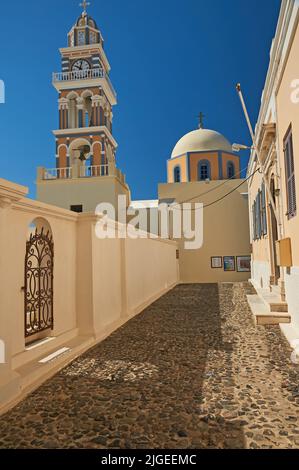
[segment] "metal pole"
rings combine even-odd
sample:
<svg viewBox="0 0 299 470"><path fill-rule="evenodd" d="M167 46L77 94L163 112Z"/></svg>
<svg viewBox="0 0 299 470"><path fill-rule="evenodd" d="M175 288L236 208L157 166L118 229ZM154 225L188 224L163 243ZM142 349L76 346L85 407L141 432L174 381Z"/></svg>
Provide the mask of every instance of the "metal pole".
<svg viewBox="0 0 299 470"><path fill-rule="evenodd" d="M265 185L268 195L270 203L272 206L275 217L278 225L280 226L279 214L273 197L272 195L270 186L266 175L264 166L261 160L259 152L256 143L255 135L252 127L250 119L248 114L246 105L243 96L240 84L237 84L236 88L239 96L244 113L253 143L253 147L255 151L260 167Z"/></svg>

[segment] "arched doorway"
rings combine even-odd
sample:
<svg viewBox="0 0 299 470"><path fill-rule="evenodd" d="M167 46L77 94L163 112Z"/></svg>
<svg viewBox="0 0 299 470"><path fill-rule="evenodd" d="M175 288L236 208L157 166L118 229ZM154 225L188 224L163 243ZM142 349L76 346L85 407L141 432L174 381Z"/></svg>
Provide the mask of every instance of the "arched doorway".
<svg viewBox="0 0 299 470"><path fill-rule="evenodd" d="M53 300L53 278L54 256L54 247L51 230L48 222L38 217L30 224L28 238L26 245L25 266L25 283L24 287L25 299L25 306L24 310L25 318L25 337L27 342L31 342L43 338L54 327Z"/></svg>

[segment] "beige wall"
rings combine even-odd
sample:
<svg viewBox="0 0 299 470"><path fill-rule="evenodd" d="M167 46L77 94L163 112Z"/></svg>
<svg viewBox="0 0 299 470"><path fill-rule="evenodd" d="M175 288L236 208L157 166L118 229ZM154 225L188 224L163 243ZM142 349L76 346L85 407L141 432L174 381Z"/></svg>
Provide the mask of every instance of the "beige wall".
<svg viewBox="0 0 299 470"><path fill-rule="evenodd" d="M83 211L94 213L96 208L99 203L104 202L110 203L117 207L117 196L122 194L128 196L128 205L130 202L130 191L126 184L122 183L116 176L106 176L104 177L99 177L47 180L46 181L39 179L37 182L37 200L70 210L71 205L83 205Z"/></svg>
<svg viewBox="0 0 299 470"><path fill-rule="evenodd" d="M148 302L148 299L156 298L162 286L165 291L177 283L179 279L178 264L176 257L176 253L177 245L172 242L165 240L157 243L157 240L145 239L141 239L133 240L128 238L125 242L125 258L127 286L127 301L128 311L132 314L136 312L142 304Z"/></svg>
<svg viewBox="0 0 299 470"><path fill-rule="evenodd" d="M269 216L267 222L267 235L263 236L260 240L251 240L254 248L252 256L253 261L256 262L265 261L270 263L271 262L269 245L270 241L270 227ZM254 176L249 182L249 205L251 229L251 235L253 230L252 209L255 199L259 191L261 190L263 182L263 177L258 171ZM268 198L266 194L267 201Z"/></svg>
<svg viewBox="0 0 299 470"><path fill-rule="evenodd" d="M178 264L176 257L177 242L156 239L97 239L95 229L99 218L92 214L76 214L67 210L24 198L28 189L0 179L0 339L5 341L7 363L0 366L0 404L20 392L21 379L15 371L37 359L42 354L77 338L89 338L95 342L105 337L132 317L142 311L144 307L155 300L179 282ZM38 218L42 226L50 226L54 242L54 330L47 333L56 339L47 346L36 347L33 351L26 348L24 333L24 293L21 288L24 284L24 269L26 242L29 234L29 225ZM112 221L108 222L116 227L116 236L124 228ZM28 381L39 378L34 364L34 373Z"/></svg>
<svg viewBox="0 0 299 470"><path fill-rule="evenodd" d="M118 238L100 240L96 236L96 225L99 219L93 215L84 214L79 217L78 244L78 251L79 261L77 289L78 309L78 321L81 334L93 334L98 338L112 325L119 324L138 313L149 303L175 285L179 280L178 264L176 258L177 243L158 239L153 240L149 238L143 239L118 239L122 226L110 221L110 225L114 227Z"/></svg>
<svg viewBox="0 0 299 470"><path fill-rule="evenodd" d="M222 201L204 210L204 216L203 247L195 250L184 250L184 240L179 241L180 249L180 281L188 283L211 283L225 281L241 281L249 279L251 273L226 272L222 269L211 269L211 257L218 256L251 256L251 250L249 238L248 204L247 199L240 193L247 193L247 185L246 183ZM197 182L177 185L173 184L159 184L159 199L173 198L178 202L190 201L207 205L225 195L238 186L243 181L239 180L230 180L223 185L223 181Z"/></svg>
<svg viewBox="0 0 299 470"><path fill-rule="evenodd" d="M5 269L7 274L5 288L12 293L10 300L10 311L14 312L12 330L12 354L15 355L24 351L24 294L21 289L24 284L24 267L25 251L29 225L37 217L41 217L49 223L52 231L55 247L54 270L54 291L55 319L53 336L58 336L65 332L76 328L76 306L74 297L76 276L76 224L77 216L67 211L49 207L43 204L28 200L22 200L12 206L7 216L7 227L9 234L5 248L10 254L10 261Z"/></svg>
<svg viewBox="0 0 299 470"><path fill-rule="evenodd" d="M284 210L283 219L284 226L285 237L292 237L293 265L299 267L299 103L293 103L291 99L291 93L295 90L290 86L295 79L299 80L299 27L297 22L295 33L291 46L286 65L281 78L277 92L276 103L277 101L277 125L279 152L279 159L281 171L281 193ZM289 220L286 215L287 209L287 201L285 167L283 144L285 136L291 124L292 127L294 151L295 172L297 196L297 216Z"/></svg>

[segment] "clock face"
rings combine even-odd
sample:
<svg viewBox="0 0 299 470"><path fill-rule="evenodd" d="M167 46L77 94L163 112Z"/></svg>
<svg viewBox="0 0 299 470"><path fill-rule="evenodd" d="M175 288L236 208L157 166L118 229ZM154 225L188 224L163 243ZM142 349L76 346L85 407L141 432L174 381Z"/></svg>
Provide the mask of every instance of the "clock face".
<svg viewBox="0 0 299 470"><path fill-rule="evenodd" d="M85 71L90 69L90 65L88 61L84 60L78 60L73 64L72 69L74 71Z"/></svg>

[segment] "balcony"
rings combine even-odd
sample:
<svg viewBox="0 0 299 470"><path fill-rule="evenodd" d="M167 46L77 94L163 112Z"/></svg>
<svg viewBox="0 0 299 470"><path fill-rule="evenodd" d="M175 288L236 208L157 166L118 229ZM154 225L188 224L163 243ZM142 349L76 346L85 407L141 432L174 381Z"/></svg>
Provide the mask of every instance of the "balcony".
<svg viewBox="0 0 299 470"><path fill-rule="evenodd" d="M79 180L83 181L84 179L97 178L116 177L122 184L126 185L126 180L125 176L121 171L121 170L110 164L104 164L106 165L92 166L85 165L79 166L75 165L72 167L59 168L55 168L47 169L43 167L38 167L37 178L38 183L43 182L60 181Z"/></svg>
<svg viewBox="0 0 299 470"><path fill-rule="evenodd" d="M92 69L77 71L65 72L53 73L53 81L54 83L64 81L72 81L83 80L101 78L106 78L107 74L105 73L103 69L97 68L99 69Z"/></svg>
<svg viewBox="0 0 299 470"><path fill-rule="evenodd" d="M108 83L110 87L115 98L116 98L116 92L113 86L107 73L103 69L99 68L94 68L96 69L92 69L77 71L63 72L53 73L53 84L58 90L62 84L66 82L87 81L98 79L105 79Z"/></svg>
<svg viewBox="0 0 299 470"><path fill-rule="evenodd" d="M77 178L103 177L109 175L109 169L108 165L101 165L99 166L82 166L78 168L67 167L65 168L61 168L43 169L42 179L45 180L70 179ZM79 173L76 175L75 173Z"/></svg>
<svg viewBox="0 0 299 470"><path fill-rule="evenodd" d="M71 166L66 168L60 168L46 169L42 169L44 170L43 172L42 179L47 180L66 179L71 179L72 177L72 170Z"/></svg>

